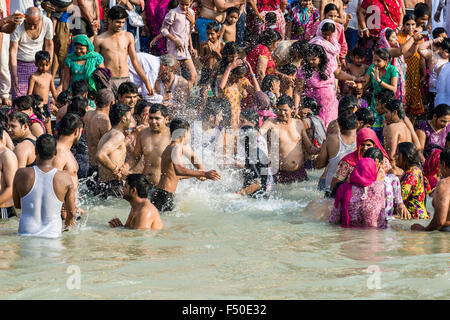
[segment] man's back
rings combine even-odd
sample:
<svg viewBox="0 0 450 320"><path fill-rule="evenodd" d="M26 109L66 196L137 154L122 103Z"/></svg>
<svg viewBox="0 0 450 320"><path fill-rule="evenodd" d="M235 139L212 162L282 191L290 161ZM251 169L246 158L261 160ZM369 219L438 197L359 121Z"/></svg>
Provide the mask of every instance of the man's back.
<svg viewBox="0 0 450 320"><path fill-rule="evenodd" d="M96 163L95 157L97 150L98 144L103 135L107 133L111 128L110 121L108 115L100 112L96 111L89 111L86 115L84 120L85 122L85 130L88 147L89 158L91 165Z"/></svg>

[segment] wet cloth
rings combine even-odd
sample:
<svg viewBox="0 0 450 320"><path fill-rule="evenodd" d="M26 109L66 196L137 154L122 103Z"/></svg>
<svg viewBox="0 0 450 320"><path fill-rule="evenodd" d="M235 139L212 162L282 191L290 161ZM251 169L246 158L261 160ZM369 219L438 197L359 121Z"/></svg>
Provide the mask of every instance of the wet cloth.
<svg viewBox="0 0 450 320"><path fill-rule="evenodd" d="M422 121L416 128L416 130L421 130L425 133L426 137L424 149L424 157L427 158L430 154L433 148L445 148L446 138L450 131L450 124L448 125L438 133L435 132L428 121Z"/></svg>
<svg viewBox="0 0 450 320"><path fill-rule="evenodd" d="M93 191L94 195L106 200L109 196L115 197L118 198L123 198L123 188L124 184L122 181L116 180L109 180L111 181L102 182L98 181L94 184L90 184L90 190Z"/></svg>
<svg viewBox="0 0 450 320"><path fill-rule="evenodd" d="M386 174L384 181L385 189L386 206L385 209L386 218L391 219L394 213L394 209L398 207L401 204L403 204L401 193L401 188L399 179L397 176L390 174Z"/></svg>
<svg viewBox="0 0 450 320"><path fill-rule="evenodd" d="M110 81L111 87L111 89L116 97L117 93L119 87L122 83L131 81L130 76L125 76L127 77L111 77Z"/></svg>
<svg viewBox="0 0 450 320"><path fill-rule="evenodd" d="M149 32L150 38L154 38L160 33L160 29L165 16L168 11L168 7L170 0L145 0L145 14L147 25ZM156 49L159 54L164 54L166 50L165 45L165 39L160 39L156 45ZM205 29L205 37L206 35L206 27Z"/></svg>
<svg viewBox="0 0 450 320"><path fill-rule="evenodd" d="M426 196L430 191L429 183L428 185L425 180L421 169L417 166L413 166L405 171L404 175L400 178L401 186L402 198L405 205L411 215L415 219L428 219L429 217L427 212L425 200L426 200Z"/></svg>
<svg viewBox="0 0 450 320"><path fill-rule="evenodd" d="M323 37L321 29L325 23L331 23L336 27L337 24L333 21L329 19L324 19L318 27L315 37L308 42L311 44L316 44L322 46L325 51L327 55L328 60L327 64L326 71L325 70L326 75L330 77L338 68L338 63L337 58L339 57L341 50L341 46L338 40L338 35L336 31L334 32L329 40L327 40Z"/></svg>
<svg viewBox="0 0 450 320"><path fill-rule="evenodd" d="M175 207L174 200L174 195L168 191L157 188L155 188L155 189L151 196L150 202L158 209L160 213L165 212L173 211Z"/></svg>
<svg viewBox="0 0 450 320"><path fill-rule="evenodd" d="M305 170L304 166L301 166L300 168L295 171L283 171L279 170L276 174L273 175L274 183L279 183L283 184L290 183L308 181L309 179Z"/></svg>
<svg viewBox="0 0 450 320"><path fill-rule="evenodd" d="M441 150L439 149L433 149L433 150L429 156L427 157L423 167L423 171L425 176L428 180L430 184L430 190L434 190L437 185L439 181L437 177L436 177L439 173L439 166Z"/></svg>

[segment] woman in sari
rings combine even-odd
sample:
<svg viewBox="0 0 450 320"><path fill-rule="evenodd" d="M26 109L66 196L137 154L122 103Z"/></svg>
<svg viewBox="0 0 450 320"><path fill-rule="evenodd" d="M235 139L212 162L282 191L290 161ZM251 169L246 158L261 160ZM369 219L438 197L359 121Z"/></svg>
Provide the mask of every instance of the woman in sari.
<svg viewBox="0 0 450 320"><path fill-rule="evenodd" d="M94 47L92 43L86 35L78 35L73 39L74 51L68 55L65 61L63 71L63 90L68 90L71 82L72 83L79 80L84 80L88 82L90 91L96 91L95 83L91 76L97 68L104 68L104 59L102 55L94 51Z"/></svg>
<svg viewBox="0 0 450 320"><path fill-rule="evenodd" d="M265 23L265 15L269 12L275 12L277 19L276 24L276 28L280 31L281 39L283 41L285 37L286 21L285 23L284 13L286 9L288 2L287 0L249 0L248 2L252 10L248 10L247 15L247 24L250 29L260 35L263 32Z"/></svg>
<svg viewBox="0 0 450 320"><path fill-rule="evenodd" d="M328 60L326 72L329 76L338 69L338 58L340 53L341 47L338 42L335 23L333 20L328 19L324 19L318 27L316 35L313 39L310 40L309 44L315 44L319 45L323 47L327 55Z"/></svg>
<svg viewBox="0 0 450 320"><path fill-rule="evenodd" d="M342 227L387 228L387 222L385 212L385 207L384 182L377 180L377 166L374 160L370 158L364 158L359 160L350 176L349 181L341 185L337 191L333 209L328 220L332 223L341 223Z"/></svg>
<svg viewBox="0 0 450 320"><path fill-rule="evenodd" d="M314 7L311 0L300 0L292 2L288 9L289 14L287 26L286 37L292 40L303 40L308 41L312 39L316 33L317 28L320 22L320 14L318 9Z"/></svg>

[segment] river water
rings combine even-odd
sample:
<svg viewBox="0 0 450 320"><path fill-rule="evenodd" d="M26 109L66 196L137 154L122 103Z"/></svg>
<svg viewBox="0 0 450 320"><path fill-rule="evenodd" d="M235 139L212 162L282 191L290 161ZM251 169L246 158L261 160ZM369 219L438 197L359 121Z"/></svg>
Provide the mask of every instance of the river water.
<svg viewBox="0 0 450 320"><path fill-rule="evenodd" d="M15 218L0 223L0 299L446 299L450 298L449 252L450 240L447 234L438 232L426 233L412 232L408 230L412 222L395 220L387 230L345 229L328 223L320 210L304 210L310 201L321 198L322 194L315 190L320 172L310 172L310 182L275 187L274 199L256 200L237 196L233 194L240 186L239 178L222 172L223 182L181 181L176 196L177 210L163 217L164 230L159 232L134 231L123 229L111 229L106 222L116 215L124 222L130 210L126 201L114 199L103 201L82 194L81 201L88 213L76 229L56 240L20 237L16 235L19 219ZM73 280L79 274L80 281Z"/></svg>

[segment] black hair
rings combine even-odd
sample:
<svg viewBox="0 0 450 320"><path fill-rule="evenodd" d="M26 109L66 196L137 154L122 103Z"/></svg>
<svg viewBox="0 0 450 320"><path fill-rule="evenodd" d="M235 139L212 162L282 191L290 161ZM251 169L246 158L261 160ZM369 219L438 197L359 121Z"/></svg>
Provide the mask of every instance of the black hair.
<svg viewBox="0 0 450 320"><path fill-rule="evenodd" d="M417 3L414 8L414 14L416 18L416 19L422 17L426 15L430 16L431 13L428 5L424 3Z"/></svg>
<svg viewBox="0 0 450 320"><path fill-rule="evenodd" d="M4 139L3 138L3 133L4 129L3 125L0 125L0 140Z"/></svg>
<svg viewBox="0 0 450 320"><path fill-rule="evenodd" d="M233 13L237 13L238 15L238 19L239 17L239 15L240 11L238 7L228 7L230 8L226 9L226 13L227 17L231 14Z"/></svg>
<svg viewBox="0 0 450 320"><path fill-rule="evenodd" d="M403 25L407 24L405 23L411 20L416 21L416 16L413 14L406 14L403 18Z"/></svg>
<svg viewBox="0 0 450 320"><path fill-rule="evenodd" d="M82 118L83 118L86 113L86 110L90 101L86 98L77 96L77 97L72 98L71 102L68 107L67 109L67 113L69 113L76 114Z"/></svg>
<svg viewBox="0 0 450 320"><path fill-rule="evenodd" d="M0 108L0 125L4 127L2 128L8 128L8 114L10 111L10 109L8 108Z"/></svg>
<svg viewBox="0 0 450 320"><path fill-rule="evenodd" d="M131 108L123 104L119 103L116 103L111 106L109 114L110 122L112 127L113 127L120 123L121 119L126 115L126 113L131 111Z"/></svg>
<svg viewBox="0 0 450 320"><path fill-rule="evenodd" d="M201 119L205 121L206 120L208 120L210 116L212 116L216 117L222 110L218 104L216 103L216 99L218 98L212 97L208 97L206 101L206 102L205 106L201 112Z"/></svg>
<svg viewBox="0 0 450 320"><path fill-rule="evenodd" d="M369 109L365 108L359 108L355 113L356 116L359 122L363 122L362 126L368 125L372 126L375 122L375 118L374 115Z"/></svg>
<svg viewBox="0 0 450 320"><path fill-rule="evenodd" d="M57 98L57 102L63 105L67 104L70 101L71 97L71 92L69 90L65 90L60 93Z"/></svg>
<svg viewBox="0 0 450 320"><path fill-rule="evenodd" d="M334 33L336 30L335 24L330 22L325 22L327 23L324 23L321 29L322 33L325 32L330 32Z"/></svg>
<svg viewBox="0 0 450 320"><path fill-rule="evenodd" d="M338 116L347 112L352 112L353 114L353 110L359 106L358 99L353 95L349 94L344 96L340 99L338 106Z"/></svg>
<svg viewBox="0 0 450 320"><path fill-rule="evenodd" d="M220 31L221 27L221 26L217 21L213 21L209 23L208 24L206 28L206 30L212 30L218 33Z"/></svg>
<svg viewBox="0 0 450 320"><path fill-rule="evenodd" d="M294 104L294 100L289 96L285 94L283 94L277 99L276 106L287 105L291 108L293 108Z"/></svg>
<svg viewBox="0 0 450 320"><path fill-rule="evenodd" d="M390 61L391 57L391 56L388 50L384 48L379 48L375 50L374 55L376 55L381 58L381 59L386 61ZM387 31L386 32L386 38L388 38L388 36L387 35L389 30ZM390 30L392 30L391 28Z"/></svg>
<svg viewBox="0 0 450 320"><path fill-rule="evenodd" d="M446 142L450 142L450 133L449 131L446 137Z"/></svg>
<svg viewBox="0 0 450 320"><path fill-rule="evenodd" d="M339 116L338 117L338 121L337 121L340 128L344 131L353 130L357 128L358 121L356 115L352 113L345 113L347 114L342 114Z"/></svg>
<svg viewBox="0 0 450 320"><path fill-rule="evenodd" d="M149 114L153 114L159 112L161 113L163 117L167 117L169 114L168 110L164 105L160 104L151 104L150 107Z"/></svg>
<svg viewBox="0 0 450 320"><path fill-rule="evenodd" d="M281 36L279 32L273 29L269 29L266 29L261 35L259 39L259 43L267 47L271 46L271 45L280 40L281 40Z"/></svg>
<svg viewBox="0 0 450 320"><path fill-rule="evenodd" d="M231 71L231 75L240 78L245 77L246 73L247 75L247 69L246 65L242 65L235 68Z"/></svg>
<svg viewBox="0 0 450 320"><path fill-rule="evenodd" d="M24 96L20 96L13 100L13 104L14 110L19 111L29 110L29 109L33 108L34 104L34 100L32 96L30 95L26 95Z"/></svg>
<svg viewBox="0 0 450 320"><path fill-rule="evenodd" d="M99 108L103 108L108 106L115 101L114 93L113 93L111 89L103 88L99 90L98 90L97 94L95 98L96 107Z"/></svg>
<svg viewBox="0 0 450 320"><path fill-rule="evenodd" d="M37 138L35 148L38 155L41 160L49 160L53 158L56 153L56 149L57 143L56 139L52 136L48 134L42 134L41 136Z"/></svg>
<svg viewBox="0 0 450 320"><path fill-rule="evenodd" d="M178 7L178 1L176 0L170 0L169 4L168 5L168 10L174 9Z"/></svg>
<svg viewBox="0 0 450 320"><path fill-rule="evenodd" d="M408 166L416 166L422 169L421 160L420 162L419 152L417 148L413 143L409 142L403 142L398 144L397 149L398 154L401 154L403 159L407 161L408 162Z"/></svg>
<svg viewBox="0 0 450 320"><path fill-rule="evenodd" d="M336 5L332 3L330 3L326 5L324 9L324 16L329 12L335 10L333 11L337 11L339 14L339 11Z"/></svg>
<svg viewBox="0 0 450 320"><path fill-rule="evenodd" d="M379 162L383 162L384 158L384 156L382 152L379 148L375 147L372 147L365 151L365 152L363 155L364 158L370 158L374 160L378 160Z"/></svg>
<svg viewBox="0 0 450 320"><path fill-rule="evenodd" d="M138 100L134 108L134 115L136 116L140 116L143 112L145 109L145 108L150 106L150 102L149 104L146 100L140 99L142 100Z"/></svg>
<svg viewBox="0 0 450 320"><path fill-rule="evenodd" d="M222 58L219 63L218 74L223 74L224 72L229 63L228 58L229 57L239 53L237 42L227 42L221 52Z"/></svg>
<svg viewBox="0 0 450 320"><path fill-rule="evenodd" d="M450 168L450 149L448 148L444 148L441 153L440 156L440 162L444 163L446 166Z"/></svg>
<svg viewBox="0 0 450 320"><path fill-rule="evenodd" d="M325 72L328 62L327 54L322 46L316 44L312 44L311 46L310 44L307 54L307 56L311 56L319 58L320 59L318 75L321 80L325 80L329 79ZM313 70L308 63L305 63L302 68L305 75L305 78L308 79L312 77L313 75Z"/></svg>
<svg viewBox="0 0 450 320"><path fill-rule="evenodd" d="M89 91L89 85L87 81L83 80L80 80L73 82L71 86L72 90L72 97L81 96L82 96L88 93Z"/></svg>
<svg viewBox="0 0 450 320"><path fill-rule="evenodd" d="M138 87L133 82L127 81L128 82L121 83L119 87L118 86L117 95L119 96L130 93L138 94Z"/></svg>
<svg viewBox="0 0 450 320"><path fill-rule="evenodd" d="M376 101L381 102L379 103L385 104L391 100L395 100L396 98L396 96L394 92L388 89L384 89L374 95Z"/></svg>
<svg viewBox="0 0 450 320"><path fill-rule="evenodd" d="M36 52L35 57L35 61L36 63L40 61L46 61L50 62L51 59L50 54L48 51L41 50L41 51Z"/></svg>
<svg viewBox="0 0 450 320"><path fill-rule="evenodd" d="M276 24L277 20L277 17L275 13L273 12L269 12L267 13L266 13L265 17L265 21L266 25L272 25Z"/></svg>
<svg viewBox="0 0 450 320"><path fill-rule="evenodd" d="M188 130L190 129L190 126L188 121L178 118L174 118L170 123L170 133L172 134L177 130L183 129Z"/></svg>
<svg viewBox="0 0 450 320"><path fill-rule="evenodd" d="M231 104L227 98L216 98L215 102L218 107L222 110L222 114L223 118L222 125L225 127L231 127L232 123L232 115Z"/></svg>
<svg viewBox="0 0 450 320"><path fill-rule="evenodd" d="M46 110L41 110L39 106L43 102L43 98L39 95L36 94L32 94L31 96L33 100L33 112L39 120L44 121L46 116L45 114ZM48 109L48 116L50 116L49 113Z"/></svg>
<svg viewBox="0 0 450 320"><path fill-rule="evenodd" d="M446 104L440 104L434 108L431 115L436 116L436 118L439 118L450 115L450 106Z"/></svg>
<svg viewBox="0 0 450 320"><path fill-rule="evenodd" d="M84 124L82 120L78 115L70 113L68 113L60 120L59 124L58 135L69 136L73 134L78 128L83 128Z"/></svg>
<svg viewBox="0 0 450 320"><path fill-rule="evenodd" d="M262 82L261 83L261 91L266 92L271 91L274 82L276 81L280 81L279 77L274 74L269 74L264 77Z"/></svg>
<svg viewBox="0 0 450 320"><path fill-rule="evenodd" d="M440 44L441 49L448 52L449 54L450 52L450 38L445 38Z"/></svg>
<svg viewBox="0 0 450 320"><path fill-rule="evenodd" d="M393 29L389 28L387 28L385 34L386 40L388 40L391 36L391 35L395 33L395 31Z"/></svg>
<svg viewBox="0 0 450 320"><path fill-rule="evenodd" d="M150 186L149 182L143 174L129 174L127 178L127 182L130 187L130 188L135 189L139 198L147 198L148 194L148 190Z"/></svg>
<svg viewBox="0 0 450 320"><path fill-rule="evenodd" d="M107 18L113 20L125 19L128 18L128 14L126 10L123 7L119 6L115 5L117 6L114 6L110 9L109 10L107 14Z"/></svg>
<svg viewBox="0 0 450 320"><path fill-rule="evenodd" d="M279 70L282 73L288 75L295 75L297 72L297 67L294 65L290 63L289 63L280 67Z"/></svg>
<svg viewBox="0 0 450 320"><path fill-rule="evenodd" d="M292 44L290 50L294 51L301 56L306 56L307 53L309 48L309 44L307 41L303 40L298 40Z"/></svg>
<svg viewBox="0 0 450 320"><path fill-rule="evenodd" d="M403 102L400 100L391 100L386 103L385 108L391 112L397 111L398 117L403 120L404 119L406 115L405 112L405 108Z"/></svg>
<svg viewBox="0 0 450 320"><path fill-rule="evenodd" d="M442 27L438 27L434 29L433 29L432 33L433 39L434 39L438 38L440 34L445 33L447 33L446 29Z"/></svg>
<svg viewBox="0 0 450 320"><path fill-rule="evenodd" d="M31 127L31 121L29 117L26 113L18 111L16 111L11 113L10 113L8 117L9 122L13 120L17 120L22 127L25 124L27 124L30 129Z"/></svg>
<svg viewBox="0 0 450 320"><path fill-rule="evenodd" d="M251 123L253 123L255 128L259 129L259 115L257 111L253 109L249 108L242 110L240 116L245 119L249 121Z"/></svg>
<svg viewBox="0 0 450 320"><path fill-rule="evenodd" d="M365 56L365 52L364 48L360 46L356 46L352 51L352 55L356 57L360 57L364 58Z"/></svg>
<svg viewBox="0 0 450 320"><path fill-rule="evenodd" d="M309 108L312 112L314 115L318 115L320 107L320 106L317 101L317 100L311 97L304 97L302 101L302 107L305 108Z"/></svg>

